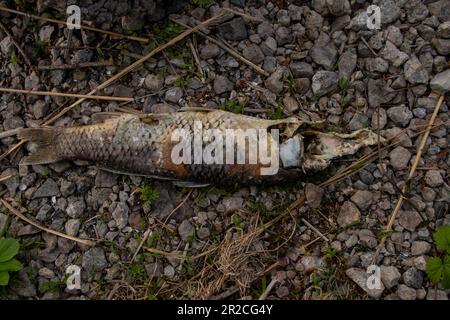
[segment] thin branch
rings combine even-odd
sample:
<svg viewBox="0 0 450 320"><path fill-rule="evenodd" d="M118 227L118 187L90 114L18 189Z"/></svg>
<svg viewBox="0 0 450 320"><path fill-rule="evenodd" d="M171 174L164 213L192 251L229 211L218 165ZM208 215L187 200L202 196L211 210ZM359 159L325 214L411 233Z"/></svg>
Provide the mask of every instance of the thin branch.
<svg viewBox="0 0 450 320"><path fill-rule="evenodd" d="M33 221L28 218L16 209L9 204L9 203L2 199L0 199L1 203L12 213L20 219L37 228L41 230L52 234L63 238L77 242L84 245L91 246L95 245L95 242L90 240L77 238L77 237L70 236L60 232L44 227Z"/></svg>
<svg viewBox="0 0 450 320"><path fill-rule="evenodd" d="M11 34L5 26L0 21L0 28L5 32L7 36L9 36L12 42L15 46L24 59L25 62L28 66L33 67L30 60L21 47L15 40Z"/></svg>
<svg viewBox="0 0 450 320"><path fill-rule="evenodd" d="M402 188L402 193L405 194L407 186L407 182L411 180L416 170L418 165L425 146L430 132L445 97L443 94L438 100L435 106L434 111L427 125L427 127L423 135L415 157L415 159L411 167L406 180ZM396 217L402 205L405 198L401 193L399 198L392 212L386 227L386 231L382 238L378 247L375 254L372 259L372 263L374 264L379 253L386 240L388 235L391 230Z"/></svg>
<svg viewBox="0 0 450 320"><path fill-rule="evenodd" d="M47 22L63 25L67 26L68 25L66 21L48 18L35 15L16 10L7 8L0 5L0 11L8 12L11 13ZM113 32L92 27L85 25L80 25L80 29L93 31L109 35L115 37L138 41L147 43L150 39L141 37L124 35L119 33Z"/></svg>
<svg viewBox="0 0 450 320"><path fill-rule="evenodd" d="M310 223L306 220L307 219L301 218L302 222L318 235L327 242L331 241L322 233Z"/></svg>
<svg viewBox="0 0 450 320"><path fill-rule="evenodd" d="M17 128L0 132L0 139L2 139L13 136L17 135L20 129L22 129L22 127L18 128Z"/></svg>
<svg viewBox="0 0 450 320"><path fill-rule="evenodd" d="M69 70L83 68L104 67L110 66L114 66L114 63L111 61L102 61L98 62L87 62L76 64L62 64L52 65L42 66L38 66L38 70L46 70L44 71L51 70Z"/></svg>
<svg viewBox="0 0 450 320"><path fill-rule="evenodd" d="M61 97L76 98L88 99L101 100L129 102L133 102L135 98L129 97L125 97L103 96L99 96L80 94L65 93L45 91L37 91L27 90L8 88L4 88L0 87L0 92L13 93L17 93L30 95L53 96Z"/></svg>
<svg viewBox="0 0 450 320"><path fill-rule="evenodd" d="M263 293L261 295L258 300L263 300L267 299L267 298L271 291L278 281L278 280L275 276L267 286Z"/></svg>
<svg viewBox="0 0 450 320"><path fill-rule="evenodd" d="M215 44L224 50L237 59L246 64L252 68L257 72L267 77L270 75L264 70L263 69L247 59L241 55L233 49L229 47L221 41L218 40L212 37L207 35L201 31L199 30L195 32L208 40L209 41ZM171 18L170 19L170 20L186 28L189 28L189 26L178 20Z"/></svg>
<svg viewBox="0 0 450 320"><path fill-rule="evenodd" d="M242 16L244 19L249 21L256 22L260 23L264 21L264 20L261 19L247 14L230 8L222 8L222 9L232 13L236 15Z"/></svg>

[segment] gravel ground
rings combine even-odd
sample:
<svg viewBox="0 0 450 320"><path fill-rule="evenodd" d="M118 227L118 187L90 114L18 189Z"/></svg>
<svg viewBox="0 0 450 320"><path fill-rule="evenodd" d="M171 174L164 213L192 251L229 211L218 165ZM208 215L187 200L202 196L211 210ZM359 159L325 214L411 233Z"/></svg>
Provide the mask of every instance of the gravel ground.
<svg viewBox="0 0 450 320"><path fill-rule="evenodd" d="M388 233L386 227L420 143L418 133L430 119L440 94L450 90L450 1L388 0L375 1L355 0L271 1L262 0L196 1L189 5L180 1L137 1L133 8L130 1L81 1L83 19L100 28L130 35L151 36L149 44L75 30L67 50L68 32L64 27L2 12L0 18L9 35L0 28L0 87L78 93L87 93L146 53L180 33L184 29L164 18L166 14L177 11L179 20L192 26L219 12L220 7L229 7L257 18L255 22L230 13L218 25L201 31L226 44L263 71L258 71L199 34L190 37L145 62L142 66L104 90L105 95L138 97L136 105L88 100L55 121L54 126L91 124L93 113L122 107L147 112L174 112L185 105L218 108L271 119L295 115L325 120L329 131L350 132L368 126L387 138L397 137L398 145L380 152L376 159L356 173L326 187L318 185L365 154L367 150L340 161L326 172L302 178L295 184L263 187L245 186L187 189L140 177L115 175L100 170L86 161L64 161L49 165L19 166L20 159L30 152L26 145L0 162L1 176L14 175L0 184L1 197L41 225L81 239L95 239L95 246L87 246L42 231L16 218L4 206L0 207L0 233L21 240L19 257L25 268L12 277L9 287L0 289L1 298L36 299L152 299L201 298L258 298L272 282L273 289L266 292L268 299L448 299L450 291L430 283L424 271L428 257L437 254L432 238L435 228L450 223L449 152L449 114L447 101L442 104L414 175L405 194L406 199ZM0 97L1 131L36 126L73 100L3 93ZM64 1L42 1L36 7L32 1L0 1L0 5L31 13L64 19ZM381 29L368 31L363 14L371 3L381 8ZM40 66L93 62L112 61L112 66L43 71ZM368 289L366 269L374 259L381 268L381 289ZM66 267L71 265L81 266L81 289L66 289ZM1 139L0 152L6 152L19 141L13 136ZM305 194L307 202L290 210L290 205ZM12 42L16 41L32 63L30 67Z"/></svg>

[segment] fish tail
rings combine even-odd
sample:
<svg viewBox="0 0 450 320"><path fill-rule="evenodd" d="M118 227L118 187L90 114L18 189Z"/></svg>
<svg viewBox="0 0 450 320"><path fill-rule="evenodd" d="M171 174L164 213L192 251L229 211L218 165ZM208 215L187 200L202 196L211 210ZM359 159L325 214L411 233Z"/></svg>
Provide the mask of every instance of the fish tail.
<svg viewBox="0 0 450 320"><path fill-rule="evenodd" d="M46 164L56 162L63 159L58 154L56 148L56 139L60 132L59 128L27 128L19 130L18 136L20 139L29 141L36 144L36 149L35 153L22 159L21 164L26 165L42 164Z"/></svg>

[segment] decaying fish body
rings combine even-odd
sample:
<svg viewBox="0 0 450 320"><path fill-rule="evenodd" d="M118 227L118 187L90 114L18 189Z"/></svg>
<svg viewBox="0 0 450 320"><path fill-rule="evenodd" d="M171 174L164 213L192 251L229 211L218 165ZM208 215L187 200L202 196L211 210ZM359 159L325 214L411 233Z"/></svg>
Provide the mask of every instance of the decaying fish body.
<svg viewBox="0 0 450 320"><path fill-rule="evenodd" d="M337 157L355 153L361 147L376 144L377 136L368 129L359 130L350 134L324 133L313 128L317 123L304 121L294 117L280 120L266 120L219 110L194 109L182 112L167 114L109 114L110 118L98 124L65 128L48 128L24 129L19 133L19 137L37 144L36 152L22 160L22 164L44 164L66 159L80 159L93 161L99 166L124 173L142 175L183 182L188 186L215 183L243 182L244 183L275 182L297 177L301 174L324 169Z"/></svg>

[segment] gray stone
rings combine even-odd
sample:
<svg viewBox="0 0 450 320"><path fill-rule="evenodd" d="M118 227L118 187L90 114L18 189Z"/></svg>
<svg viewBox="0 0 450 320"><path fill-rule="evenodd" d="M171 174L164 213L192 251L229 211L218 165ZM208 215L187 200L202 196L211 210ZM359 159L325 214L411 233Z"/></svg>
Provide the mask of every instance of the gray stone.
<svg viewBox="0 0 450 320"><path fill-rule="evenodd" d="M398 297L402 300L416 300L416 290L407 286L403 284L401 284L398 286L397 293Z"/></svg>
<svg viewBox="0 0 450 320"><path fill-rule="evenodd" d="M283 102L284 110L289 114L293 113L299 109L299 106L295 98L294 98L290 96L286 96L283 98Z"/></svg>
<svg viewBox="0 0 450 320"><path fill-rule="evenodd" d="M288 287L287 287L283 285L277 288L276 293L278 298L283 298L289 295L289 291Z"/></svg>
<svg viewBox="0 0 450 320"><path fill-rule="evenodd" d="M168 266L164 267L164 275L169 278L173 278L175 274L175 269L170 265L166 265Z"/></svg>
<svg viewBox="0 0 450 320"><path fill-rule="evenodd" d="M323 188L322 188L311 183L307 183L305 187L305 191L306 203L312 208L319 208L321 204L322 199L324 192Z"/></svg>
<svg viewBox="0 0 450 320"><path fill-rule="evenodd" d="M428 9L424 3L420 0L410 0L405 3L405 7L407 16L407 19L409 23L414 24L419 22L423 20L427 17L429 13Z"/></svg>
<svg viewBox="0 0 450 320"><path fill-rule="evenodd" d="M242 198L241 197L237 197L233 196L235 197L227 197L222 200L221 205L223 209L224 213L232 213L237 210L241 209L244 207L244 203Z"/></svg>
<svg viewBox="0 0 450 320"><path fill-rule="evenodd" d="M321 258L317 256L311 255L304 255L300 260L295 266L296 270L305 274L309 274L318 269L321 268L325 267L326 265L325 261Z"/></svg>
<svg viewBox="0 0 450 320"><path fill-rule="evenodd" d="M413 231L419 226L422 221L423 221L421 216L415 211L413 211L401 210L399 216L398 221L401 226L406 229L412 232Z"/></svg>
<svg viewBox="0 0 450 320"><path fill-rule="evenodd" d="M53 179L49 178L35 191L33 195L33 199L45 197L49 197L57 195L59 193L59 189L57 184Z"/></svg>
<svg viewBox="0 0 450 320"><path fill-rule="evenodd" d="M183 94L183 90L179 87L175 87L168 89L165 94L165 100L169 102L176 103L182 98Z"/></svg>
<svg viewBox="0 0 450 320"><path fill-rule="evenodd" d="M368 229L361 229L358 233L359 240L360 240L363 245L369 248L374 248L376 247L378 243L372 231Z"/></svg>
<svg viewBox="0 0 450 320"><path fill-rule="evenodd" d="M430 288L428 291L426 298L426 300L449 300L448 297L448 293L443 290L437 290L434 288Z"/></svg>
<svg viewBox="0 0 450 320"><path fill-rule="evenodd" d="M365 66L368 72L375 72L384 73L388 70L389 64L387 61L379 57L375 57L377 58L370 58L366 59Z"/></svg>
<svg viewBox="0 0 450 320"><path fill-rule="evenodd" d="M385 85L381 79L369 79L367 88L368 94L368 101L370 106L375 108L376 107L383 103L386 103L392 100L396 93L393 89Z"/></svg>
<svg viewBox="0 0 450 320"><path fill-rule="evenodd" d="M450 54L450 39L434 38L431 41L432 44L438 53L445 56Z"/></svg>
<svg viewBox="0 0 450 320"><path fill-rule="evenodd" d="M423 280L423 276L422 272L413 267L405 271L402 276L403 280L403 281L407 286L412 287L416 289L418 289L422 287Z"/></svg>
<svg viewBox="0 0 450 320"><path fill-rule="evenodd" d="M210 234L210 232L209 228L205 227L201 227L203 228L198 229L197 234L198 238L202 240L209 238Z"/></svg>
<svg viewBox="0 0 450 320"><path fill-rule="evenodd" d="M348 14L352 13L351 12L350 2L347 0L328 0L326 1L329 12L333 15L337 17L342 16Z"/></svg>
<svg viewBox="0 0 450 320"><path fill-rule="evenodd" d="M370 207L371 203L372 203L373 197L372 192L365 190L358 190L351 198L352 201L357 205L360 210L365 210Z"/></svg>
<svg viewBox="0 0 450 320"><path fill-rule="evenodd" d="M216 94L221 94L233 90L234 85L233 84L229 79L224 76L216 76L215 80L214 78L213 88Z"/></svg>
<svg viewBox="0 0 450 320"><path fill-rule="evenodd" d="M428 170L425 175L425 181L428 186L434 188L441 186L444 182L442 176L438 170Z"/></svg>
<svg viewBox="0 0 450 320"><path fill-rule="evenodd" d="M76 188L76 186L73 182L65 180L62 180L61 182L61 186L60 190L63 197L67 197L71 195L75 192Z"/></svg>
<svg viewBox="0 0 450 320"><path fill-rule="evenodd" d="M277 94L283 91L283 86L284 88L283 81L283 75L285 71L284 67L280 68L279 68L268 77L265 82L265 85L267 89L276 94Z"/></svg>
<svg viewBox="0 0 450 320"><path fill-rule="evenodd" d="M305 93L309 90L311 83L310 79L308 78L297 78L293 80L293 87L294 91L300 94L304 94Z"/></svg>
<svg viewBox="0 0 450 320"><path fill-rule="evenodd" d="M22 297L33 298L35 298L37 294L36 286L33 284L27 272L27 271L31 271L30 273L33 274L30 268L25 268L18 272L16 277L16 281L11 281L9 285L10 289L16 294Z"/></svg>
<svg viewBox="0 0 450 320"><path fill-rule="evenodd" d="M431 249L431 244L425 241L413 241L411 247L411 254L415 256L423 255L428 253Z"/></svg>
<svg viewBox="0 0 450 320"><path fill-rule="evenodd" d="M376 110L375 110L372 116L371 123L372 128L373 128L377 129L379 126L379 129L383 129L386 126L387 122L387 114L385 110L386 109L380 108ZM379 117L378 115L379 113Z"/></svg>
<svg viewBox="0 0 450 320"><path fill-rule="evenodd" d="M450 91L450 69L448 69L444 71L435 75L430 82L430 86L432 90L436 91L437 93L444 94Z"/></svg>
<svg viewBox="0 0 450 320"><path fill-rule="evenodd" d="M98 170L95 180L95 187L110 188L117 184L117 175L106 171L104 170Z"/></svg>
<svg viewBox="0 0 450 320"><path fill-rule="evenodd" d="M65 231L68 235L72 236L76 236L78 234L81 224L80 220L78 219L69 219L65 224Z"/></svg>
<svg viewBox="0 0 450 320"><path fill-rule="evenodd" d="M221 24L219 24L217 28L220 35L227 40L236 41L238 41L243 40L247 38L247 32L245 24L245 22L241 17L237 17L239 18L236 18Z"/></svg>
<svg viewBox="0 0 450 320"><path fill-rule="evenodd" d="M320 65L329 70L333 69L335 65L337 57L337 51L333 46L329 45L330 46L315 46L310 50L309 54L314 62L319 65Z"/></svg>
<svg viewBox="0 0 450 320"><path fill-rule="evenodd" d="M260 47L264 55L268 56L272 56L276 50L277 48L277 43L275 39L273 37L269 36L268 36L266 40L262 43Z"/></svg>
<svg viewBox="0 0 450 320"><path fill-rule="evenodd" d="M353 281L371 297L377 299L381 296L384 290L384 285L381 281L380 285L380 289L369 289L367 285L368 281L369 274L364 270L356 268L348 268L345 273L348 277Z"/></svg>
<svg viewBox="0 0 450 320"><path fill-rule="evenodd" d="M264 59L264 55L261 49L258 45L254 44L250 44L243 49L243 56L247 59L251 61L256 64L257 64L261 63Z"/></svg>
<svg viewBox="0 0 450 320"><path fill-rule="evenodd" d="M105 254L104 249L100 247L93 247L88 250L83 254L82 261L82 268L88 272L97 271L101 271L105 269L108 265Z"/></svg>
<svg viewBox="0 0 450 320"><path fill-rule="evenodd" d="M399 28L395 26L391 25L386 29L386 40L390 41L393 44L398 47L402 45L403 41L403 36Z"/></svg>
<svg viewBox="0 0 450 320"><path fill-rule="evenodd" d="M51 41L51 37L54 31L54 26L50 25L46 25L42 27L39 32L39 37L40 41L47 43L48 43Z"/></svg>
<svg viewBox="0 0 450 320"><path fill-rule="evenodd" d="M280 27L276 29L275 36L276 41L279 46L283 46L291 42L292 42L293 38L292 32L287 28L283 26L280 26Z"/></svg>
<svg viewBox="0 0 450 320"><path fill-rule="evenodd" d="M428 73L426 69L422 65L417 57L413 55L404 65L404 69L405 79L411 83L414 84L420 84L418 83L427 84L428 82Z"/></svg>
<svg viewBox="0 0 450 320"><path fill-rule="evenodd" d="M401 146L398 146L393 150L389 153L390 161L391 166L395 169L397 170L401 170L406 169L407 166L411 157L411 152L405 148Z"/></svg>
<svg viewBox="0 0 450 320"><path fill-rule="evenodd" d="M164 79L159 75L154 74L150 74L148 75L147 75L144 81L144 83L147 89L148 89L153 93L155 93L161 90L164 84Z"/></svg>
<svg viewBox="0 0 450 320"><path fill-rule="evenodd" d="M47 113L49 109L49 107L45 101L41 100L37 100L33 105L32 108L32 112L34 116L36 119L40 119L44 117Z"/></svg>
<svg viewBox="0 0 450 320"><path fill-rule="evenodd" d="M400 15L401 11L399 7L397 6L396 1L390 0L382 0L379 5L381 13L381 23L384 25L390 24L395 21L397 20L397 19Z"/></svg>
<svg viewBox="0 0 450 320"><path fill-rule="evenodd" d="M353 224L361 222L360 221L361 215L359 209L352 202L348 201L346 201L341 207L337 218L337 222L342 228L347 227Z"/></svg>
<svg viewBox="0 0 450 320"><path fill-rule="evenodd" d="M78 218L84 211L86 207L85 201L82 198L80 199L72 197L68 199L68 204L66 210L67 215L68 215L72 218Z"/></svg>
<svg viewBox="0 0 450 320"><path fill-rule="evenodd" d="M7 57L9 57L14 48L14 45L12 41L11 37L7 36L0 41L0 49L3 54Z"/></svg>
<svg viewBox="0 0 450 320"><path fill-rule="evenodd" d="M402 105L398 106L392 107L387 110L387 114L389 118L390 119L397 124L402 125L403 127L407 126L413 117L413 113L406 106Z"/></svg>
<svg viewBox="0 0 450 320"><path fill-rule="evenodd" d="M319 71L312 77L312 90L314 94L318 97L325 95L337 89L338 85L339 78L337 73L329 71Z"/></svg>
<svg viewBox="0 0 450 320"><path fill-rule="evenodd" d="M292 62L289 67L294 78L310 78L315 74L311 65L305 62Z"/></svg>
<svg viewBox="0 0 450 320"><path fill-rule="evenodd" d="M381 280L387 289L391 289L397 285L398 285L401 275L397 268L394 266L386 266L382 265L380 268L381 276Z"/></svg>
<svg viewBox="0 0 450 320"><path fill-rule="evenodd" d="M121 229L125 227L127 225L128 221L129 213L129 209L128 205L124 202L118 202L115 208L112 213L112 216L115 221L118 228Z"/></svg>
<svg viewBox="0 0 450 320"><path fill-rule="evenodd" d="M437 30L437 36L441 38L450 38L450 21L443 22L445 23L440 24Z"/></svg>
<svg viewBox="0 0 450 320"><path fill-rule="evenodd" d="M193 236L195 231L194 228L191 223L187 220L183 220L183 222L179 225L178 230L178 232L180 236L183 241L187 241L191 236Z"/></svg>
<svg viewBox="0 0 450 320"><path fill-rule="evenodd" d="M154 278L157 278L162 276L163 272L163 268L161 263L157 262L153 263L149 263L145 265L145 269L150 280Z"/></svg>
<svg viewBox="0 0 450 320"><path fill-rule="evenodd" d="M210 43L203 46L200 53L200 57L205 60L213 58L219 55L220 51L219 47L215 44Z"/></svg>
<svg viewBox="0 0 450 320"><path fill-rule="evenodd" d="M396 67L398 67L405 63L408 58L407 54L399 50L392 42L388 41L386 41L385 47L381 50L380 54L382 58L389 61L391 63Z"/></svg>

